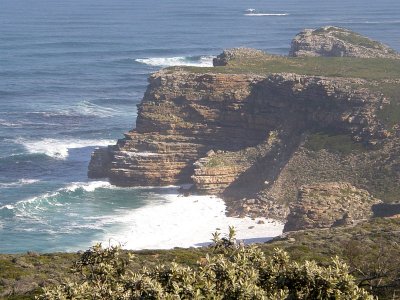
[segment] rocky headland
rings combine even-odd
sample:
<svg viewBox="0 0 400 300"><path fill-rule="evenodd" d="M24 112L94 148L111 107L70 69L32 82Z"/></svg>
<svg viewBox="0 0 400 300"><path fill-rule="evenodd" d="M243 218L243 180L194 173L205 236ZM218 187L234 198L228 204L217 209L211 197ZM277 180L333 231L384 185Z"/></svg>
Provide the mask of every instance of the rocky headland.
<svg viewBox="0 0 400 300"><path fill-rule="evenodd" d="M233 49L225 51L215 59L213 68L176 67L164 69L150 76L148 88L138 108L136 128L126 133L125 138L106 148L95 149L87 172L91 178L107 177L113 184L124 186L193 183L192 192L219 195L226 201L229 215L245 216L261 216L283 220L289 219L287 230L350 224L355 220L371 217L371 206L380 202L391 203L398 201L400 173L400 133L398 124L400 120L400 62L398 53L388 47L345 29L330 26L314 30L306 30L295 37L288 57L270 55L255 49Z"/></svg>

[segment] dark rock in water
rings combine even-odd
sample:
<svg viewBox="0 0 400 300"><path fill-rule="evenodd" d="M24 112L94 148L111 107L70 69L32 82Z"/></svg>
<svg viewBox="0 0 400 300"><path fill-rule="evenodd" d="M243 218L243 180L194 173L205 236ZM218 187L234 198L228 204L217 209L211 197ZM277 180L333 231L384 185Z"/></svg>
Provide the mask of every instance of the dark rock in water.
<svg viewBox="0 0 400 300"><path fill-rule="evenodd" d="M314 30L312 29L306 29L298 34L292 41L289 56L295 57L310 56L339 57L381 58L395 58L399 59L400 55L393 49L379 42L370 39L347 29L333 26L326 26Z"/></svg>
<svg viewBox="0 0 400 300"><path fill-rule="evenodd" d="M107 147L104 147L100 148L96 148L92 154L88 169L88 176L91 178L103 178L108 177L108 172L111 166L112 157L111 154L112 152ZM112 148L112 146L109 147Z"/></svg>

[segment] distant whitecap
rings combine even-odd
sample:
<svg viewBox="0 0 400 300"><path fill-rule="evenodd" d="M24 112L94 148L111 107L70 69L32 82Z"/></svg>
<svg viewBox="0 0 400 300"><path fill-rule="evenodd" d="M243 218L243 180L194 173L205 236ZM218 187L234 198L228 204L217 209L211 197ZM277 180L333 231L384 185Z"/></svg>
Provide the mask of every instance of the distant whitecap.
<svg viewBox="0 0 400 300"><path fill-rule="evenodd" d="M291 14L287 13L254 13L253 12L244 14L246 16L287 16Z"/></svg>

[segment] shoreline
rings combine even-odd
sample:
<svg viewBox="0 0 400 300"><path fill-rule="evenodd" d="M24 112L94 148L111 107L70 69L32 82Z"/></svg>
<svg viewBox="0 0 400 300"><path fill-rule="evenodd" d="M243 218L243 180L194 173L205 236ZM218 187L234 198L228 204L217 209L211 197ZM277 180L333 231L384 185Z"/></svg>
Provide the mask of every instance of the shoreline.
<svg viewBox="0 0 400 300"><path fill-rule="evenodd" d="M284 224L278 221L261 217L257 218L246 217L242 218L226 216L227 205L223 199L212 195L195 195L185 196L180 193L179 187L167 187L170 191L164 194L156 194L157 200L153 199L148 205L132 210L119 218L119 228L106 233L101 241L95 240L90 243L102 242L103 245L121 245L124 250L143 250L200 247L211 244L212 233L219 231L222 237L227 235L229 226L233 226L236 231L236 238L246 244L253 243L262 243L282 234Z"/></svg>

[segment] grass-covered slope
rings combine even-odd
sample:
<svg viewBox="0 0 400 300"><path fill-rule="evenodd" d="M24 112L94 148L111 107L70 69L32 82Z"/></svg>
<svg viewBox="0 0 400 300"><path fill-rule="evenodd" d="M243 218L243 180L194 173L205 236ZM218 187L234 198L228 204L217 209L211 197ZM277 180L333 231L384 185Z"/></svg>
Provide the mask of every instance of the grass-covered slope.
<svg viewBox="0 0 400 300"><path fill-rule="evenodd" d="M385 58L363 58L341 57L289 57L265 54L247 58L242 57L230 59L226 66L208 67L178 67L196 73L213 73L236 74L249 74L266 75L274 73L295 73L301 75L323 76L330 77L359 78L373 80L398 79L400 75L400 60ZM176 67L171 67L172 72Z"/></svg>

